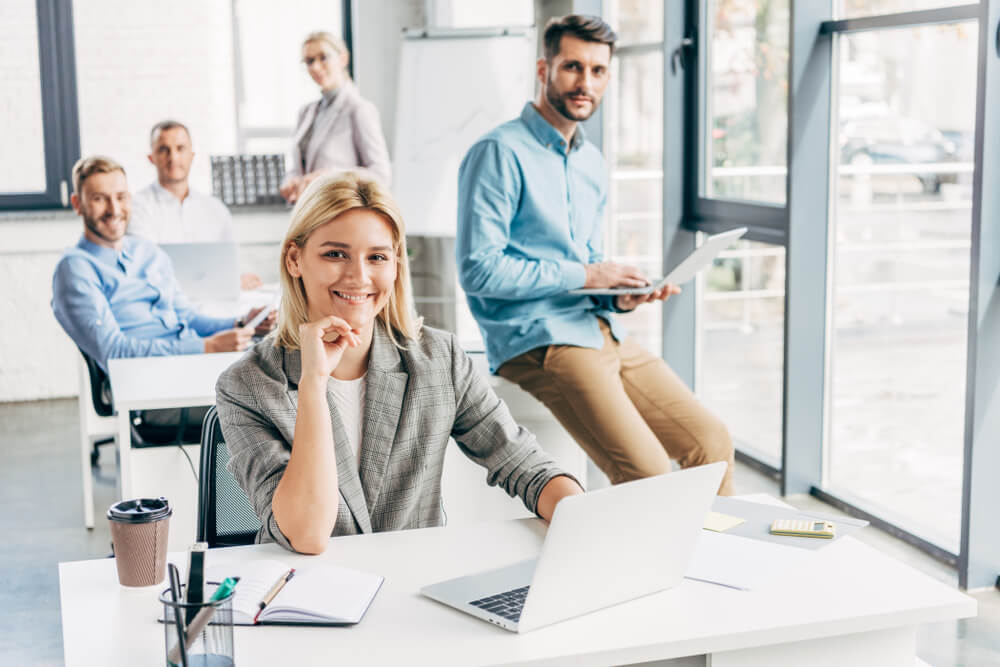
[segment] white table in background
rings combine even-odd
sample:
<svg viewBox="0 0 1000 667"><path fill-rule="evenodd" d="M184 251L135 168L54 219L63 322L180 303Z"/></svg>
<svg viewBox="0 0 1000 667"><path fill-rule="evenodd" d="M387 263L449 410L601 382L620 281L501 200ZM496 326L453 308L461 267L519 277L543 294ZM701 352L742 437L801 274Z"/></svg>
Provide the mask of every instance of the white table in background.
<svg viewBox="0 0 1000 667"><path fill-rule="evenodd" d="M318 560L381 574L386 581L361 624L346 628L298 627L235 627L235 662L242 667L285 665L411 665L460 666L518 664L576 666L664 662L659 664L722 667L843 667L878 667L922 664L915 658L915 634L919 625L975 616L975 600L847 536L815 553L815 562L807 569L789 572L782 586L753 593L685 579L675 588L521 635L511 633L418 595L420 586L538 555L546 525L538 519L517 520L334 538L323 555L310 557L292 554L272 544L211 550L208 564L272 558L300 568ZM164 628L157 623L159 586L138 591L119 587L112 559L59 564L64 652L66 666L163 664ZM183 553L173 553L170 560L182 566ZM595 586L609 586L615 582L594 581Z"/></svg>
<svg viewBox="0 0 1000 667"><path fill-rule="evenodd" d="M109 375L118 423L117 443L119 456L120 498L153 495L165 495L174 507L170 536L171 549L188 545L195 537L197 509L197 484L179 447L132 448L130 421L130 411L209 406L215 403L215 385L220 374L242 356L242 352L114 359L109 360ZM200 444L191 444L184 447L197 469Z"/></svg>

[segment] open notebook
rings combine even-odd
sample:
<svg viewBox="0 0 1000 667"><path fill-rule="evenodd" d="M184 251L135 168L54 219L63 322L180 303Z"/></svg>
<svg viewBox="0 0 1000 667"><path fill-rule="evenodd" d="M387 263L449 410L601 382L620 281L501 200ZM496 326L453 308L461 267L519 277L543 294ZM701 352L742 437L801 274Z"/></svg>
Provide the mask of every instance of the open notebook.
<svg viewBox="0 0 1000 667"><path fill-rule="evenodd" d="M323 563L311 564L295 569L295 574L261 611L260 603L279 580L286 576L290 568L288 564L272 559L210 566L206 573L208 581L222 581L226 576L239 577L233 600L233 622L237 625L276 624L347 625L359 623L385 580L381 576Z"/></svg>

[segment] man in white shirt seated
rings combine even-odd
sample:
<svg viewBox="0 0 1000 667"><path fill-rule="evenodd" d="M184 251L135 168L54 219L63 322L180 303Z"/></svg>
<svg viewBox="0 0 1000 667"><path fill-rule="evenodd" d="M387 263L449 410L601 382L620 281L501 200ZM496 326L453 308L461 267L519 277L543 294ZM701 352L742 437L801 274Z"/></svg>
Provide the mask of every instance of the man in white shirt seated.
<svg viewBox="0 0 1000 667"><path fill-rule="evenodd" d="M201 193L189 188L188 177L194 155L189 132L186 126L175 120L165 120L155 124L150 133L151 151L147 158L157 169L158 180L136 193L132 199L132 218L128 232L157 243L218 242L235 242L232 219L229 211L221 201L210 195ZM259 277L251 273L243 273L241 277L241 288L252 289L262 284Z"/></svg>

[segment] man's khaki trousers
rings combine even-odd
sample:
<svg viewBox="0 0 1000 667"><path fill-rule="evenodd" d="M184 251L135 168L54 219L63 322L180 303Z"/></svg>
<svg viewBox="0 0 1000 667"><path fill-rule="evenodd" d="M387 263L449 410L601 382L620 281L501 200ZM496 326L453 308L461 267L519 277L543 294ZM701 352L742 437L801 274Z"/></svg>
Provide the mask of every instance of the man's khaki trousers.
<svg viewBox="0 0 1000 667"><path fill-rule="evenodd" d="M537 348L505 362L497 371L500 376L517 384L547 406L566 430L573 436L594 462L615 484L668 472L673 458L684 468L719 461L728 461L729 467L718 492L723 495L731 494L734 452L730 436L722 422L705 408L663 360L646 351L631 338L618 342L614 340L605 321L599 320L605 343L601 350L565 345L555 345Z"/></svg>

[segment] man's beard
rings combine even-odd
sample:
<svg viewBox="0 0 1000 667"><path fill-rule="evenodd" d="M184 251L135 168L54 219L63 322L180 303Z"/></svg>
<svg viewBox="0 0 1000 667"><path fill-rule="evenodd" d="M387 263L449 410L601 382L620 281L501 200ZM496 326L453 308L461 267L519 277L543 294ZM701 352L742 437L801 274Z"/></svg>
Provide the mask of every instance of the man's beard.
<svg viewBox="0 0 1000 667"><path fill-rule="evenodd" d="M586 95L591 102L591 106L590 111L584 114L576 114L569 109L565 99L572 95L583 94L582 91L575 90L560 95L556 91L555 87L550 79L549 83L546 87L545 94L549 103L556 111L569 120L574 121L585 121L590 118L597 109L598 105L592 95Z"/></svg>
<svg viewBox="0 0 1000 667"><path fill-rule="evenodd" d="M101 232L95 219L85 212L83 216L85 227L92 233L99 238L109 243L114 243L120 240L124 236L124 232L119 238L110 238L105 234ZM125 229L127 230L127 218Z"/></svg>
<svg viewBox="0 0 1000 667"><path fill-rule="evenodd" d="M189 171L183 171L181 176L175 178L171 176L172 169L168 169L164 171L164 177L160 179L160 183L166 185L174 185L187 182L190 169Z"/></svg>

